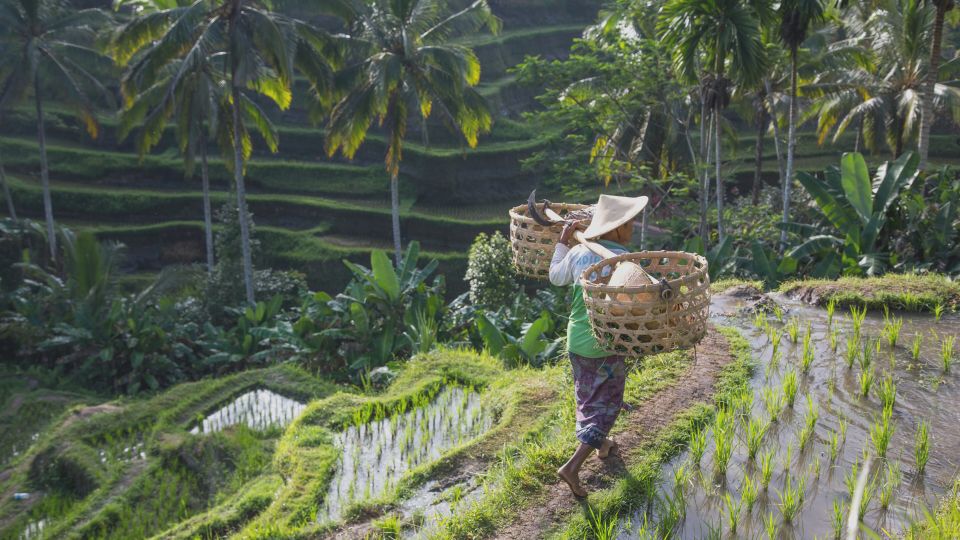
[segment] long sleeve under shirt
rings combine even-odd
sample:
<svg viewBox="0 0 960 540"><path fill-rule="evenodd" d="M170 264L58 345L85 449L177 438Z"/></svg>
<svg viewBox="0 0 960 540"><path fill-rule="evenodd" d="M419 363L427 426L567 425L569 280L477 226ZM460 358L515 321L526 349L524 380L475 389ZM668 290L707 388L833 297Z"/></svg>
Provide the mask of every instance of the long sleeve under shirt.
<svg viewBox="0 0 960 540"><path fill-rule="evenodd" d="M610 355L599 347L593 333L583 298L583 293L579 278L588 267L600 261L601 257L595 254L581 243L572 248L558 243L555 248L549 271L550 282L557 286L573 285L573 297L571 303L571 312L567 328L568 338L567 343L569 352L586 358L600 358ZM603 240L599 242L616 254L627 253L626 248L614 242Z"/></svg>

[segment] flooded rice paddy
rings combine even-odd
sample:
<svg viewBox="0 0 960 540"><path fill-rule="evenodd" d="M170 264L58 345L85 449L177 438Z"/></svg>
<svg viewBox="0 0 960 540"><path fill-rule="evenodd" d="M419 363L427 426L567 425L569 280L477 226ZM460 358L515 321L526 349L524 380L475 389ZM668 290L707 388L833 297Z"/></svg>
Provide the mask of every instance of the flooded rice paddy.
<svg viewBox="0 0 960 540"><path fill-rule="evenodd" d="M960 318L952 315L938 321L929 315L856 313L837 307L832 313L775 295L783 309L765 316L743 312L744 301L718 296L711 307L715 323L736 325L750 342L757 365L746 393L693 438L689 449L665 467L656 503L619 523L619 538L644 538L658 526L661 536L668 529L677 538L835 538L847 521L852 501L863 526L881 537L894 537L948 491L960 471L960 365L949 365L959 355L952 345L960 328ZM854 498L857 482L862 477L866 485L858 504Z"/></svg>
<svg viewBox="0 0 960 540"><path fill-rule="evenodd" d="M234 425L243 424L255 430L263 430L274 427L283 427L299 415L307 405L265 389L259 389L242 394L226 405L205 417L200 423L191 429L192 434L216 432Z"/></svg>
<svg viewBox="0 0 960 540"><path fill-rule="evenodd" d="M493 419L481 406L480 394L460 387L446 387L428 405L369 422L351 426L335 436L334 442L340 454L324 503L318 514L318 521L336 520L349 505L355 502L376 499L389 493L405 472L423 464L436 460L446 451L478 436L491 427ZM425 499L421 508L429 504Z"/></svg>

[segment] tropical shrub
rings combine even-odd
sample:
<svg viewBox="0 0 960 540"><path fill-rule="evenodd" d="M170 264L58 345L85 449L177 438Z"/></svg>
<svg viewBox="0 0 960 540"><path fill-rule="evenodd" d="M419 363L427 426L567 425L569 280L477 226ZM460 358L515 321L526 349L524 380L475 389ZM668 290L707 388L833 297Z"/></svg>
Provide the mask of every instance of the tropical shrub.
<svg viewBox="0 0 960 540"><path fill-rule="evenodd" d="M882 251L881 235L888 220L889 212L901 193L910 189L917 176L918 157L912 151L901 155L896 161L883 163L878 169L872 181L865 160L860 153L844 153L840 168L831 166L818 178L806 172L798 172L797 179L813 198L823 216L821 223L812 225L796 223L789 224L789 230L802 236L804 240L787 252L787 256L802 261L809 261L812 267L809 273L816 277L832 277L841 273L857 275L863 274L872 275L881 273L896 262L896 254Z"/></svg>
<svg viewBox="0 0 960 540"><path fill-rule="evenodd" d="M469 250L467 271L464 278L469 286L470 301L473 305L481 307L494 307L506 304L517 293L518 285L515 277L516 273L512 261L511 243L498 231L491 235L480 233L475 239Z"/></svg>
<svg viewBox="0 0 960 540"><path fill-rule="evenodd" d="M897 254L898 270L921 270L956 275L960 274L960 179L955 171L943 167L938 173L928 177L923 190L915 189L901 195L900 212L891 221L900 233L890 236L892 250Z"/></svg>

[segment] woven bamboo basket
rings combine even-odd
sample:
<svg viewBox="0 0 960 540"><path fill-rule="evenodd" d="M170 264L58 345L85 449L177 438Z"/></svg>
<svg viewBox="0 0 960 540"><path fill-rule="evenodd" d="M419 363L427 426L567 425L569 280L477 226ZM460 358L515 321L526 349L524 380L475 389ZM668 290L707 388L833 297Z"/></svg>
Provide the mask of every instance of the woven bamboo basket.
<svg viewBox="0 0 960 540"><path fill-rule="evenodd" d="M558 223L548 227L538 223L532 218L528 216L528 207L524 204L513 208L509 211L510 219L510 238L514 264L519 274L536 279L547 279L551 260L555 246L562 232L563 224ZM559 203L551 203L550 208L560 215L565 216L571 212L588 208L588 205Z"/></svg>
<svg viewBox="0 0 960 540"><path fill-rule="evenodd" d="M705 334L710 301L708 267L705 257L690 253L671 251L648 251L621 255L603 260L587 268L581 277L584 299L594 333L601 348L612 354L636 357L672 350L689 348L697 344ZM636 286L611 286L610 281L619 262L630 262L639 265L653 278L666 280L671 290L665 296L663 286L658 283Z"/></svg>

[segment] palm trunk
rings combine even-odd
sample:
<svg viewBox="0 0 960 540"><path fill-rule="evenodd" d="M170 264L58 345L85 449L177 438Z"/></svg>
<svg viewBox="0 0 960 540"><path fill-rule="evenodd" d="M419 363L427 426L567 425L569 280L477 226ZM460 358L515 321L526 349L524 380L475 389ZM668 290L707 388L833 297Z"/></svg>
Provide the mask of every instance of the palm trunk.
<svg viewBox="0 0 960 540"><path fill-rule="evenodd" d="M771 117L773 130L775 151L777 157L779 180L782 187L785 171L783 153L781 147L781 137L779 129L779 124L775 109L776 108L771 107L772 114ZM769 80L765 80L765 87L768 97L772 92L772 87Z"/></svg>
<svg viewBox="0 0 960 540"><path fill-rule="evenodd" d="M0 158L0 185L2 188L3 195L6 201L9 217L16 222L17 218L14 202L6 180L5 172L2 163L2 158Z"/></svg>
<svg viewBox="0 0 960 540"><path fill-rule="evenodd" d="M757 128L755 146L755 163L754 180L752 188L752 204L756 206L759 202L760 190L762 183L762 165L765 133L768 120L764 103L764 95L762 91L758 94L757 121Z"/></svg>
<svg viewBox="0 0 960 540"><path fill-rule="evenodd" d="M240 225L243 272L246 300L249 305L255 304L255 298L253 284L253 273L250 237L249 219L245 197L242 151L242 141L240 127L240 93L235 81L235 67L231 73L231 88L233 104L232 108L233 122L234 156L234 174L238 208L238 220Z"/></svg>
<svg viewBox="0 0 960 540"><path fill-rule="evenodd" d="M918 168L924 170L927 164L929 151L930 133L934 120L933 102L935 95L935 87L937 82L941 53L942 34L947 6L947 0L940 0L936 3L936 15L933 30L930 57L926 78L921 91L921 120L918 147L920 156Z"/></svg>
<svg viewBox="0 0 960 540"><path fill-rule="evenodd" d="M720 139L721 131L720 110L719 105L715 109L714 115L715 117L715 142L715 165L716 171L717 207L718 215L717 219L718 229L718 239L721 245L725 238L723 211L724 195L724 183L721 174L721 144Z"/></svg>
<svg viewBox="0 0 960 540"><path fill-rule="evenodd" d="M705 89L701 88L701 111L700 134L700 154L703 165L702 178L700 189L700 237L705 250L706 249L709 237L709 227L707 217L709 202L709 152L707 122L708 124L708 112Z"/></svg>
<svg viewBox="0 0 960 540"><path fill-rule="evenodd" d="M794 170L794 157L796 141L796 112L797 90L797 48L791 48L791 88L788 118L788 137L786 171L783 183L783 213L782 222L785 227L781 230L780 241L780 249L781 253L786 249L787 239L786 225L790 218L790 207L791 187Z"/></svg>
<svg viewBox="0 0 960 540"><path fill-rule="evenodd" d="M391 187L391 201L392 229L396 264L399 269L402 262L401 241L399 206L399 172L397 169L391 176L390 189Z"/></svg>
<svg viewBox="0 0 960 540"><path fill-rule="evenodd" d="M200 142L201 148L201 173L204 221L205 237L206 257L208 273L212 274L214 270L214 250L212 226L212 217L210 196L207 153L206 131L202 130Z"/></svg>
<svg viewBox="0 0 960 540"><path fill-rule="evenodd" d="M34 89L37 118L38 142L40 155L41 175L42 195L46 225L48 245L52 262L57 260L57 242L55 231L51 195L50 191L48 166L46 149L45 132L42 99L40 93L39 76L34 74Z"/></svg>

